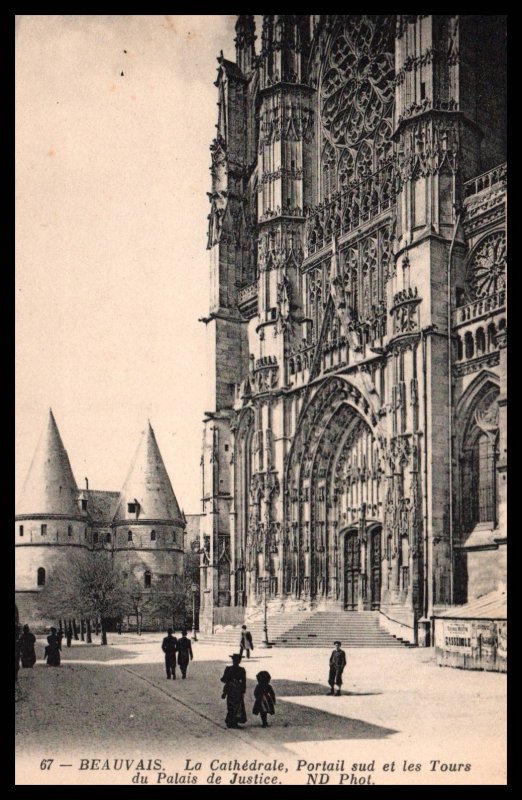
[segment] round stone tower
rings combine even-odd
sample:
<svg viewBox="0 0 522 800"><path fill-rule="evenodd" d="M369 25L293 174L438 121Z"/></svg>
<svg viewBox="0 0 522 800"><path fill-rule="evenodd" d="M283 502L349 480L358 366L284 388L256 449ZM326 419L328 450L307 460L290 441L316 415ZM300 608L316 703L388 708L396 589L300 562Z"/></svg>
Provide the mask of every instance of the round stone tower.
<svg viewBox="0 0 522 800"><path fill-rule="evenodd" d="M86 513L82 510L77 485L53 413L50 409L48 418L15 509L15 584L16 600L23 622L35 619L37 594L44 586L53 568L67 557L72 548L90 547L90 530Z"/></svg>
<svg viewBox="0 0 522 800"><path fill-rule="evenodd" d="M146 590L159 587L174 576L182 576L185 520L177 501L150 423L142 435L127 478L121 491L118 505L112 524L114 538L113 545L114 556L125 573L134 574Z"/></svg>

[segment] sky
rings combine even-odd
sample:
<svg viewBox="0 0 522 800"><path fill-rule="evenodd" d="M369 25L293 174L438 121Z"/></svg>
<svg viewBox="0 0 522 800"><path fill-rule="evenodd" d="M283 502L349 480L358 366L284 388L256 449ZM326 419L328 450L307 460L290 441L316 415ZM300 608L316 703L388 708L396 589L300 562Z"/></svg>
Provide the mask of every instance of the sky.
<svg viewBox="0 0 522 800"><path fill-rule="evenodd" d="M206 392L206 326L197 320L208 313L209 255L206 246L210 158L209 149L217 121L216 58L221 50L234 61L234 16L78 15L18 15L16 22L16 395L16 495L20 491L51 406L79 486L88 476L90 489L120 490L141 434L150 419L179 503L187 513L200 513L201 482L199 466Z"/></svg>

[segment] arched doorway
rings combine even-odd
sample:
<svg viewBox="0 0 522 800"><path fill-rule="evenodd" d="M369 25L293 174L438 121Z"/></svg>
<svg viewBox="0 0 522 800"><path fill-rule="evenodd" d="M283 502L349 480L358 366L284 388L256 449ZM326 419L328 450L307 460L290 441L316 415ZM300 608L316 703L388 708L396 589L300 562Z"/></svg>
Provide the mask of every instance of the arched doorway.
<svg viewBox="0 0 522 800"><path fill-rule="evenodd" d="M344 607L348 610L354 610L358 609L359 593L360 559L360 549L358 531L352 530L347 532L344 538Z"/></svg>

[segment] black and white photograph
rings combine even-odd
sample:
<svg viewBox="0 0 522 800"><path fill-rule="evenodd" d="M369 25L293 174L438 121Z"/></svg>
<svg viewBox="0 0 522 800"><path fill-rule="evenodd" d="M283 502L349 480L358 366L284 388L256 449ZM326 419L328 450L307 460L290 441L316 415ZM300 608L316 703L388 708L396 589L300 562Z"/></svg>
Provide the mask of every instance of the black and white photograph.
<svg viewBox="0 0 522 800"><path fill-rule="evenodd" d="M438 14L252 15L45 15L15 14L15 785L312 786L398 785L507 785L507 15Z"/></svg>

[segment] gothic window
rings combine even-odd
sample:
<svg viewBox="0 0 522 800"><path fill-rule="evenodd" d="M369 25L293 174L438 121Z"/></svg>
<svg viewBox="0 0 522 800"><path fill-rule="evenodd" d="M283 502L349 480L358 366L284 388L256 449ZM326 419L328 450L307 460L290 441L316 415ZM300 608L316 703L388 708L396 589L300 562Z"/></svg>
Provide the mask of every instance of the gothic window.
<svg viewBox="0 0 522 800"><path fill-rule="evenodd" d="M128 543L133 541L133 535L132 531L129 530L127 536Z"/></svg>
<svg viewBox="0 0 522 800"><path fill-rule="evenodd" d="M383 163L389 151L389 145L383 144L391 130L385 126L391 117L393 99L394 57L393 34L393 15L346 15L334 34L331 46L327 53L320 90L320 109L322 125L328 139L337 148L350 148L354 154L366 143L375 137L379 145L377 160ZM371 147L358 155L359 175L375 169ZM340 188L345 188L347 177L351 173L351 168L340 170Z"/></svg>
<svg viewBox="0 0 522 800"><path fill-rule="evenodd" d="M70 537L72 536L72 532L73 532L72 526L68 526L68 536Z"/></svg>
<svg viewBox="0 0 522 800"><path fill-rule="evenodd" d="M471 419L466 432L462 461L463 465L461 495L464 526L470 530L477 524L482 523L496 524L497 514L496 471L498 428L498 388L487 392L471 414Z"/></svg>
<svg viewBox="0 0 522 800"><path fill-rule="evenodd" d="M496 327L494 323L489 323L487 330L487 347L488 351L493 350L496 345Z"/></svg>
<svg viewBox="0 0 522 800"><path fill-rule="evenodd" d="M156 531L154 530L152 530L150 536L150 540L152 541L156 541Z"/></svg>
<svg viewBox="0 0 522 800"><path fill-rule="evenodd" d="M47 534L47 526L46 524L42 524L41 527L41 535L44 536Z"/></svg>
<svg viewBox="0 0 522 800"><path fill-rule="evenodd" d="M19 527L19 536L22 537L24 536L24 527L25 526L21 525Z"/></svg>
<svg viewBox="0 0 522 800"><path fill-rule="evenodd" d="M106 536L106 542L107 544L111 544L112 540L111 534L109 533L107 533Z"/></svg>
<svg viewBox="0 0 522 800"><path fill-rule="evenodd" d="M144 574L144 587L147 588L151 588L152 576L151 572L147 570Z"/></svg>
<svg viewBox="0 0 522 800"><path fill-rule="evenodd" d="M493 294L504 289L506 285L507 254L505 233L501 230L489 235L478 245L473 254L467 271L467 280L470 297L474 300Z"/></svg>
<svg viewBox="0 0 522 800"><path fill-rule="evenodd" d="M465 358L469 359L473 358L474 354L474 347L473 336L471 332L467 332L464 337L465 345Z"/></svg>
<svg viewBox="0 0 522 800"><path fill-rule="evenodd" d="M486 343L484 329L481 327L476 330L476 346L477 354L480 355L485 353Z"/></svg>
<svg viewBox="0 0 522 800"><path fill-rule="evenodd" d="M37 585L40 586L44 586L46 581L46 572L44 568L40 566L37 571Z"/></svg>
<svg viewBox="0 0 522 800"><path fill-rule="evenodd" d="M495 441L487 433L483 433L477 438L473 453L473 466L474 486L473 497L475 502L476 522L490 522L494 523L496 506L495 487L496 471L495 466Z"/></svg>

